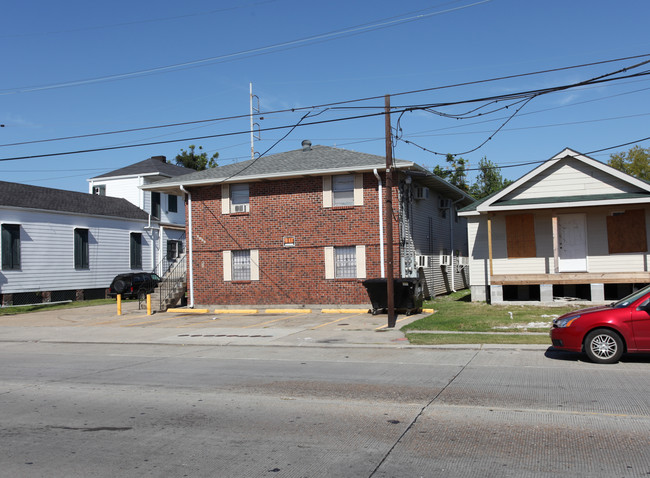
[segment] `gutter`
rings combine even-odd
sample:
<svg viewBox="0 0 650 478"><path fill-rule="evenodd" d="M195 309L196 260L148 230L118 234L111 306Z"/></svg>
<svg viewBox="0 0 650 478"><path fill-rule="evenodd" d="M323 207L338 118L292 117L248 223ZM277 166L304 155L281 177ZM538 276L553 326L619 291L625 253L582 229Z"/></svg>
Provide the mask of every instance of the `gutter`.
<svg viewBox="0 0 650 478"><path fill-rule="evenodd" d="M194 292L193 269L193 263L192 220L192 197L190 192L185 189L183 185L180 185L180 190L187 195L188 199L188 245L189 279L189 283L190 299L189 308L194 308Z"/></svg>

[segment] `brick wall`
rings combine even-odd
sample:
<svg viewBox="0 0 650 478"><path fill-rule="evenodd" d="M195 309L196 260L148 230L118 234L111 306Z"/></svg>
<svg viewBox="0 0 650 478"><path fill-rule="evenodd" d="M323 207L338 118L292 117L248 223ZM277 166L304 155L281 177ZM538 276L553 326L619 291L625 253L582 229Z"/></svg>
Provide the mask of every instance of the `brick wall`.
<svg viewBox="0 0 650 478"><path fill-rule="evenodd" d="M194 275L194 295L196 304L220 304L224 305L255 304L362 304L370 303L362 279L325 279L325 246L366 245L366 278L380 277L380 265L377 181L373 174L364 174L364 201L362 206L331 208L323 208L322 190L323 184L322 177L313 177L249 183L249 213L223 215L221 207L221 185L190 189L192 200ZM223 250L255 249L259 250L260 281L242 282L223 281ZM395 277L399 275L398 226L394 220L394 261ZM283 236L295 237L295 247L283 247ZM393 188L393 206L398 211L397 191Z"/></svg>

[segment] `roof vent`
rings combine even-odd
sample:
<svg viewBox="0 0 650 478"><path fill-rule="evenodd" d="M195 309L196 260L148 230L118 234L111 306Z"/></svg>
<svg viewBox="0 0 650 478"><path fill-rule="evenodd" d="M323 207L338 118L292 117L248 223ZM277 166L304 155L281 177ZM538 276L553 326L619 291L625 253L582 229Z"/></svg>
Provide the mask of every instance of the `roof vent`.
<svg viewBox="0 0 650 478"><path fill-rule="evenodd" d="M311 148L312 144L310 140L303 140L301 144L302 146L303 151L309 151L313 148Z"/></svg>
<svg viewBox="0 0 650 478"><path fill-rule="evenodd" d="M150 159L161 161L161 162L166 163L166 156L152 156Z"/></svg>

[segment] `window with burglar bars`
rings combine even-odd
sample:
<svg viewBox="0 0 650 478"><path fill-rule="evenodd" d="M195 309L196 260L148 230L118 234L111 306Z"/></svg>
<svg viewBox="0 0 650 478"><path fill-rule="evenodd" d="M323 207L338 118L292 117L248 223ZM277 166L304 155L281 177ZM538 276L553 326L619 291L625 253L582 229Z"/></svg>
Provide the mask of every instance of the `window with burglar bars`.
<svg viewBox="0 0 650 478"><path fill-rule="evenodd" d="M335 274L336 278L355 278L357 274L356 253L356 246L350 246L348 247L335 247Z"/></svg>
<svg viewBox="0 0 650 478"><path fill-rule="evenodd" d="M237 281L247 281L251 280L250 254L250 250L245 250L241 251L232 251L232 280Z"/></svg>

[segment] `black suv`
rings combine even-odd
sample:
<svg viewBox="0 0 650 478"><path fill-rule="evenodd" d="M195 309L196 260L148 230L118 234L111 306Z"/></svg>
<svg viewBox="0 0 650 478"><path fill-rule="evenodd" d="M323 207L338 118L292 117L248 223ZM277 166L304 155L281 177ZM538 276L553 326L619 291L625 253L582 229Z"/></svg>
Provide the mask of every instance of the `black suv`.
<svg viewBox="0 0 650 478"><path fill-rule="evenodd" d="M154 290L161 280L157 274L153 273L146 273L140 272L138 273L133 273L121 274L115 277L110 286L109 296L116 297L119 293L124 298L143 298Z"/></svg>

